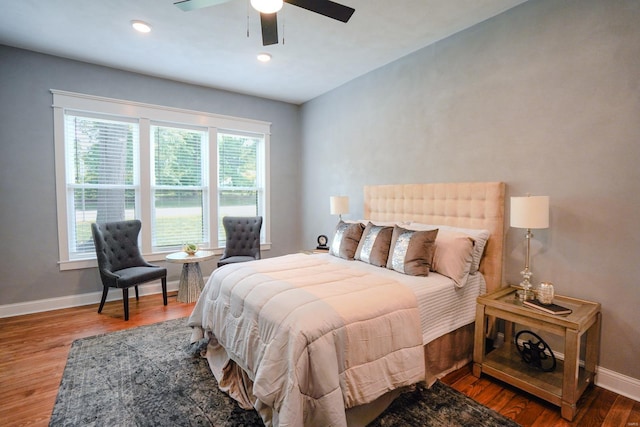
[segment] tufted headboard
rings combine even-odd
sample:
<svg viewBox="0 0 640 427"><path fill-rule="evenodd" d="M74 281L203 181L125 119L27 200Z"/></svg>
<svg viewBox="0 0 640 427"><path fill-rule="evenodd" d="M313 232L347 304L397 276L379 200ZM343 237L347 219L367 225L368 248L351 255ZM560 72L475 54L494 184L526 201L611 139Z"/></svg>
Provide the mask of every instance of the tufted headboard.
<svg viewBox="0 0 640 427"><path fill-rule="evenodd" d="M471 183L438 183L364 186L364 218L382 221L411 221L429 224L439 224L465 228L486 229L491 233L485 249L485 253L479 269L484 275L487 285L487 291L492 292L500 288L502 283L502 274L504 242L504 210L505 184L501 182L475 182Z"/></svg>

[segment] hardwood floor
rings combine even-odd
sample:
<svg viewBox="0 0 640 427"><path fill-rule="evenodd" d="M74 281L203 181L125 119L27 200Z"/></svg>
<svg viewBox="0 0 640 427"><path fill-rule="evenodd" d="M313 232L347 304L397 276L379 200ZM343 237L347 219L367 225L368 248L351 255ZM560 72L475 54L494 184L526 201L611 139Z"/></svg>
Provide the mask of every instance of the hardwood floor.
<svg viewBox="0 0 640 427"><path fill-rule="evenodd" d="M0 319L0 426L47 426L55 401L57 392L71 344L76 339L188 316L195 303L180 303L176 301L176 293L169 293L169 305L163 307L161 295L143 296L138 302L130 300L130 321L124 322L121 301L110 302L106 304L102 314L97 314L97 304L42 313ZM589 388L579 402L579 410L574 421L570 423L562 419L558 408L489 377L474 378L468 365L442 379L445 383L524 426L573 426L640 427L640 403L598 387Z"/></svg>
<svg viewBox="0 0 640 427"><path fill-rule="evenodd" d="M587 389L578 403L578 411L573 421L569 422L561 418L559 408L541 399L520 391L516 388L484 375L479 378L473 377L470 364L444 377L442 381L475 400L524 426L541 427L566 427L570 426L591 427L640 427L640 403L597 386L593 386Z"/></svg>

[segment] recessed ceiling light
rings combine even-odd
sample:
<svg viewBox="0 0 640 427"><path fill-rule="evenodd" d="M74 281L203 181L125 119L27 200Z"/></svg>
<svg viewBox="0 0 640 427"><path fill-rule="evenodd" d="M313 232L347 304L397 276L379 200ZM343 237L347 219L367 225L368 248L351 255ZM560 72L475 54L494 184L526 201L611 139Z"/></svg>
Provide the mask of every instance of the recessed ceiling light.
<svg viewBox="0 0 640 427"><path fill-rule="evenodd" d="M257 55L257 59L261 62L268 62L271 60L272 56L268 53L261 53Z"/></svg>
<svg viewBox="0 0 640 427"><path fill-rule="evenodd" d="M136 20L132 20L131 23L132 27L139 32L144 33L149 33L151 30L151 26L148 24L142 21Z"/></svg>

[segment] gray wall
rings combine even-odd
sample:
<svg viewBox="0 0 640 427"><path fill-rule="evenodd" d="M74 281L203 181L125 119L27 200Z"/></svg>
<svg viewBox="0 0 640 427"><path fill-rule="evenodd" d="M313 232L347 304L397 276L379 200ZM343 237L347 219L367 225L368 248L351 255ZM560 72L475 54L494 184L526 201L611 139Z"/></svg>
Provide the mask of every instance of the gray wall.
<svg viewBox="0 0 640 427"><path fill-rule="evenodd" d="M299 167L300 149L299 106L165 80L16 49L0 45L0 305L100 291L102 288L96 268L60 272L58 266L58 245L55 188L52 97L49 89L56 89L189 109L272 122L271 151L271 221L272 249L263 256L275 256L299 250L298 234L290 231L300 228L300 203L293 195L299 194ZM180 265L168 263L170 281L179 279ZM215 262L202 263L203 274L209 274Z"/></svg>
<svg viewBox="0 0 640 427"><path fill-rule="evenodd" d="M548 230L536 230L532 248L534 281L552 281L560 294L601 302L603 311L601 366L640 380L640 287L637 282L640 275L640 167L640 2L633 0L531 0L516 8L350 82L302 106L303 178L302 206L305 242L313 242L319 233L331 233L337 219L329 214L329 195L344 194L351 198L351 220L362 217L362 186L367 184L484 181L506 181L508 196L549 195L551 202L551 224ZM504 280L518 284L524 261L524 230L508 228Z"/></svg>

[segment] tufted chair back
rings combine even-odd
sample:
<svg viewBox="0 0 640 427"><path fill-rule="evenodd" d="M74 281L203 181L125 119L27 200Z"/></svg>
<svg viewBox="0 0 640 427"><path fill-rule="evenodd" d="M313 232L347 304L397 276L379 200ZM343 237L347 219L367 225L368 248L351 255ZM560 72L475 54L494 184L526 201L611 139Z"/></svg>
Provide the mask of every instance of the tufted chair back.
<svg viewBox="0 0 640 427"><path fill-rule="evenodd" d="M226 244L223 256L221 257L219 265L234 262L239 262L260 259L261 255L260 250L260 233L263 220L261 216L251 217L232 217L228 216L223 218L223 225L225 229L226 237Z"/></svg>
<svg viewBox="0 0 640 427"><path fill-rule="evenodd" d="M104 281L104 272L113 272L132 267L146 266L148 265L142 256L138 246L138 238L141 228L141 222L138 220L130 220L108 223L91 223L99 270Z"/></svg>

